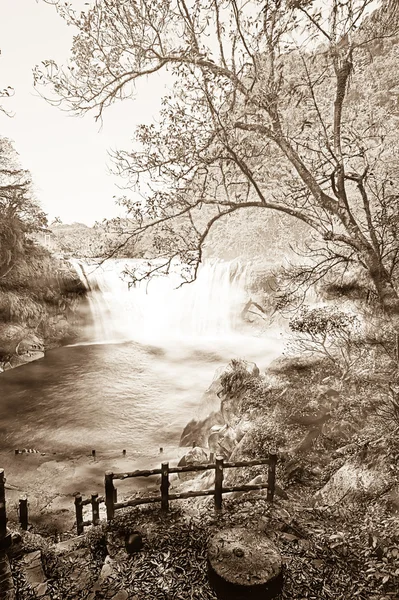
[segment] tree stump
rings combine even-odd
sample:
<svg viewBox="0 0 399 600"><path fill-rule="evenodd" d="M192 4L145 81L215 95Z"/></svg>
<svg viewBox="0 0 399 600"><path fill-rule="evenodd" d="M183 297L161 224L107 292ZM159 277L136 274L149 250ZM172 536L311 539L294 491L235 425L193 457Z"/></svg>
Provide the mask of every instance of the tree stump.
<svg viewBox="0 0 399 600"><path fill-rule="evenodd" d="M208 548L208 568L209 580L219 599L224 600L268 600L275 597L281 590L283 581L281 556L276 546L261 531L239 528L235 528L219 532L210 540Z"/></svg>

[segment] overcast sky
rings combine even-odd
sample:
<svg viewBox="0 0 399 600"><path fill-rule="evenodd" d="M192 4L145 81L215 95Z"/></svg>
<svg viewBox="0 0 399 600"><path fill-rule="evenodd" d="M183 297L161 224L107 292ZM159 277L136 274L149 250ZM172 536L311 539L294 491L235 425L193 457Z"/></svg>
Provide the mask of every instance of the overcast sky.
<svg viewBox="0 0 399 600"><path fill-rule="evenodd" d="M39 0L0 0L0 89L9 86L15 87L15 96L2 103L16 115L11 119L0 113L0 134L13 140L20 155L23 166L32 172L36 194L43 208L52 217L59 216L65 223L77 221L93 224L97 220L119 214L112 197L120 193L115 184L117 180L106 171L110 162L106 150L118 148L128 148L136 124L151 121L158 114L161 96L165 89L165 81L161 75L141 83L136 99L116 104L105 112L102 130L91 114L81 118L73 117L46 103L33 88L32 68L43 60L52 58L59 63L66 63L75 29L67 26L52 7ZM72 0L74 5L80 6L84 0Z"/></svg>

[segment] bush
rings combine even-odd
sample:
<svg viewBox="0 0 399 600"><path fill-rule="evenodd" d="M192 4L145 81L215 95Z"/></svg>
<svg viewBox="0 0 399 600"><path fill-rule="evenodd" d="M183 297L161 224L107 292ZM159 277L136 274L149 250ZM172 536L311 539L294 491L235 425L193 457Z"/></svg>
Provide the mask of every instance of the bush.
<svg viewBox="0 0 399 600"><path fill-rule="evenodd" d="M340 372L343 379L353 368L364 356L365 349L364 344L360 342L360 321L356 316L340 310L335 307L324 307L312 308L304 306L289 323L290 330L296 334L291 343L291 349L301 354L321 355L329 360Z"/></svg>

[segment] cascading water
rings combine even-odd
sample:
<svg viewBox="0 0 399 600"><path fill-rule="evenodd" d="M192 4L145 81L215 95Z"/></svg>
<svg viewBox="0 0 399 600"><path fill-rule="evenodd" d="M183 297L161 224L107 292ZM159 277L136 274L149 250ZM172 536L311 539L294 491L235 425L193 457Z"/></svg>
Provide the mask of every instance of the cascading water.
<svg viewBox="0 0 399 600"><path fill-rule="evenodd" d="M107 260L101 266L74 261L74 265L83 282L89 289L89 299L95 328L94 337L96 341L151 340L162 340L182 338L195 338L226 337L235 332L239 325L241 311L247 299L245 288L248 279L249 269L238 262L210 261L202 265L195 282L182 285L183 281L176 270L167 276L158 276L129 287L129 277L124 272L144 265L144 260Z"/></svg>

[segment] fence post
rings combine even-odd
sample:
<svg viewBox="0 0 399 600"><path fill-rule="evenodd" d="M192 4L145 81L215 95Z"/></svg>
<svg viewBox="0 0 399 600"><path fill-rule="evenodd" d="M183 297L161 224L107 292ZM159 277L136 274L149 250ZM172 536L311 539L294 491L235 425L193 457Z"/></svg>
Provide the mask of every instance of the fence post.
<svg viewBox="0 0 399 600"><path fill-rule="evenodd" d="M92 515L92 522L93 526L95 526L99 524L99 519L100 521L99 514L99 513L98 492L91 495Z"/></svg>
<svg viewBox="0 0 399 600"><path fill-rule="evenodd" d="M107 521L113 520L114 516L114 508L115 488L113 482L113 472L107 471L105 474L105 498L107 517Z"/></svg>
<svg viewBox="0 0 399 600"><path fill-rule="evenodd" d="M76 519L77 535L79 535L83 534L84 529L83 522L83 510L82 497L80 493L78 493L75 497L75 507Z"/></svg>
<svg viewBox="0 0 399 600"><path fill-rule="evenodd" d="M25 496L20 497L19 502L19 521L22 529L25 531L28 529L28 503L27 496L23 495Z"/></svg>
<svg viewBox="0 0 399 600"><path fill-rule="evenodd" d="M215 493L214 497L215 507L216 510L222 510L222 494L223 472L223 464L224 460L223 456L217 455L215 463Z"/></svg>
<svg viewBox="0 0 399 600"><path fill-rule="evenodd" d="M275 491L276 467L277 459L277 454L273 453L269 453L268 474L267 501L273 502L274 495Z"/></svg>
<svg viewBox="0 0 399 600"><path fill-rule="evenodd" d="M6 538L7 530L6 524L7 522L6 514L5 491L5 478L4 469L0 469L0 542Z"/></svg>
<svg viewBox="0 0 399 600"><path fill-rule="evenodd" d="M169 507L169 500L168 495L169 485L169 464L170 463L166 462L161 464L161 509L164 511L168 511Z"/></svg>

